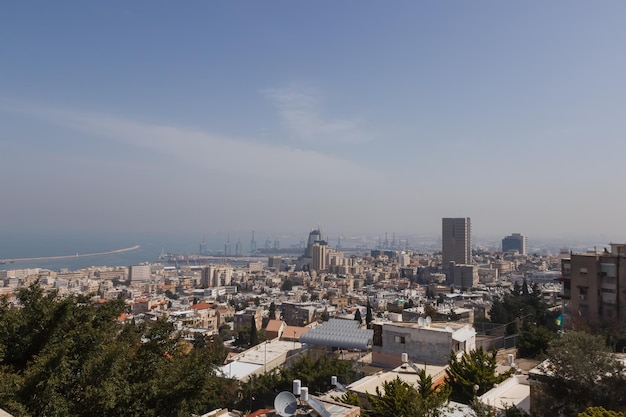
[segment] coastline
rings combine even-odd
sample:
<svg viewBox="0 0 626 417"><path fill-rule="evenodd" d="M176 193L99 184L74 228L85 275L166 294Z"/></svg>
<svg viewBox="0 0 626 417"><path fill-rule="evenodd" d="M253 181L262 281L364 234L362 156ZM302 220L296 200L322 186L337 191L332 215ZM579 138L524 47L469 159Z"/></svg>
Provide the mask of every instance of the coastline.
<svg viewBox="0 0 626 417"><path fill-rule="evenodd" d="M31 261L45 261L63 259L78 258L107 255L115 254L133 251L138 249L142 246L138 245L133 245L135 246L108 251L83 254L76 253L75 255L66 255L43 257L17 258L11 259L1 259L0 264Z"/></svg>

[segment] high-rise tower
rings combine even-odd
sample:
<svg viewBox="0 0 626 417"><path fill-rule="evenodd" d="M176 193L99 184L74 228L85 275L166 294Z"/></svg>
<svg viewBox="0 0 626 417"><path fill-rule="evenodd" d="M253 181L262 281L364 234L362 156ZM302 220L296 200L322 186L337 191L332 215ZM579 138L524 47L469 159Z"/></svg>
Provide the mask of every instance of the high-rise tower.
<svg viewBox="0 0 626 417"><path fill-rule="evenodd" d="M470 264L472 259L471 256L471 244L472 240L471 231L471 222L469 217L464 218L442 218L442 246L443 268L448 269L451 261L457 264Z"/></svg>
<svg viewBox="0 0 626 417"><path fill-rule="evenodd" d="M521 255L527 255L527 237L519 233L513 233L513 234L502 239L502 252L517 251Z"/></svg>

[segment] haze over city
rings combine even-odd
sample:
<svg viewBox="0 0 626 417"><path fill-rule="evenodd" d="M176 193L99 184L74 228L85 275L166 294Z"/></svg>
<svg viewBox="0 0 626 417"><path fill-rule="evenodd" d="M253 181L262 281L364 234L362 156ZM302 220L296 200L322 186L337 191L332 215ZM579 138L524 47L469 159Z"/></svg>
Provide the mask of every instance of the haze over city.
<svg viewBox="0 0 626 417"><path fill-rule="evenodd" d="M318 224L331 234L374 233L441 234L441 217L471 217L475 236L500 236L519 231L530 237L599 236L624 241L626 224L619 222L625 210L623 158L626 153L626 56L621 52L626 41L625 2L609 1L598 3L571 1L509 3L483 2L195 2L179 3L152 1L91 3L75 1L5 3L0 18L0 168L3 201L0 231L16 234L193 234L246 234L255 229L261 241L271 232L306 233Z"/></svg>

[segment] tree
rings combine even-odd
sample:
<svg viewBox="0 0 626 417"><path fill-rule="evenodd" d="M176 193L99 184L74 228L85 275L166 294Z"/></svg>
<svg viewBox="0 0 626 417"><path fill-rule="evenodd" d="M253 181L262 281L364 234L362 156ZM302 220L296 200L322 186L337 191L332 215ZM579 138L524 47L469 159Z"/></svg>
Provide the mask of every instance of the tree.
<svg viewBox="0 0 626 417"><path fill-rule="evenodd" d="M293 288L294 283L293 282L291 279L287 279L282 283L281 288L281 290L284 291L291 291Z"/></svg>
<svg viewBox="0 0 626 417"><path fill-rule="evenodd" d="M445 415L448 402L449 390L445 387L440 390L436 389L432 383L432 378L423 369L418 374L418 386L415 387L402 380L397 376L394 380L383 382L381 391L380 387L376 387L375 394L366 393L366 397L374 412L373 415L383 417L393 417L397 416L408 417L437 417Z"/></svg>
<svg viewBox="0 0 626 417"><path fill-rule="evenodd" d="M324 309L324 310L321 315L321 320L325 322L328 321L329 321L330 317L326 306Z"/></svg>
<svg viewBox="0 0 626 417"><path fill-rule="evenodd" d="M589 407L584 412L578 413L578 417L626 417L626 414L623 412L619 412L615 411L607 410L603 407Z"/></svg>
<svg viewBox="0 0 626 417"><path fill-rule="evenodd" d="M372 308L368 297L366 311L366 319L365 319L367 327L369 328L372 321L373 321Z"/></svg>
<svg viewBox="0 0 626 417"><path fill-rule="evenodd" d="M251 321L250 330L250 339L249 344L251 347L255 346L260 343L259 342L259 337L256 325L256 320L255 322L254 316Z"/></svg>
<svg viewBox="0 0 626 417"><path fill-rule="evenodd" d="M273 300L270 304L269 309L269 318L273 320L276 318L276 306Z"/></svg>
<svg viewBox="0 0 626 417"><path fill-rule="evenodd" d="M375 394L366 393L366 397L376 415L382 417L410 417L417 416L417 390L407 383L402 380L398 377L394 380L382 382L382 392L379 386L376 387Z"/></svg>
<svg viewBox="0 0 626 417"><path fill-rule="evenodd" d="M123 324L115 320L125 309L124 299L120 299L99 304L86 297L76 296L60 298L56 292L47 293L37 284L18 292L21 308L11 310L5 300L0 299L0 405L17 417L41 415L52 416L102 417L114 415L124 417L148 417L198 414L219 406L232 405L235 385L232 381L215 376L215 364L222 363L225 355L221 341L196 339L191 343L184 341L167 320L134 324Z"/></svg>
<svg viewBox="0 0 626 417"><path fill-rule="evenodd" d="M512 371L499 375L496 374L497 363L496 360L496 352L486 353L481 347L468 353L465 353L459 358L452 352L449 362L449 366L446 372L445 383L451 390L451 399L468 405L474 398L483 394L493 388L495 384L503 381L511 375Z"/></svg>
<svg viewBox="0 0 626 417"><path fill-rule="evenodd" d="M360 310L361 309L357 308L354 316L354 320L358 322L360 324L362 323L362 319L361 315Z"/></svg>
<svg viewBox="0 0 626 417"><path fill-rule="evenodd" d="M424 314L428 317L435 318L437 314L437 310L430 304L425 304L424 307Z"/></svg>
<svg viewBox="0 0 626 417"><path fill-rule="evenodd" d="M242 408L251 409L262 407L272 403L275 396L281 391L290 390L294 379L300 379L303 386L307 386L310 392L325 392L331 388L330 383L331 376L336 376L346 385L361 377L359 372L353 371L353 363L349 361L343 361L333 355L325 355L316 360L308 355L304 355L295 361L291 368L282 367L265 374L251 377L249 381L242 385L242 391L245 395L240 400L238 406Z"/></svg>
<svg viewBox="0 0 626 417"><path fill-rule="evenodd" d="M539 365L544 374L543 395L538 396L537 407L544 415L563 416L575 415L583 411L590 406L600 406L610 409L618 409L626 406L626 380L624 367L609 351L603 338L582 332L571 331L563 334L551 342L547 352L548 360Z"/></svg>

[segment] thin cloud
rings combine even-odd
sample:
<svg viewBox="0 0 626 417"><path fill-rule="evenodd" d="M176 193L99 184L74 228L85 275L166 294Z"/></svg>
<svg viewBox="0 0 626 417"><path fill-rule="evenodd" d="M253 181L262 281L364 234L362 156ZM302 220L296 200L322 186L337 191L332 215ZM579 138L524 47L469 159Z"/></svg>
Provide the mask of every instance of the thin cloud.
<svg viewBox="0 0 626 417"><path fill-rule="evenodd" d="M328 142L361 143L371 140L371 135L364 132L357 120L326 120L321 114L319 107L319 95L317 90L311 88L295 87L286 87L265 90L264 94L276 105L282 125L298 139L310 142L319 141Z"/></svg>
<svg viewBox="0 0 626 417"><path fill-rule="evenodd" d="M74 110L60 109L25 102L1 100L0 107L3 111L17 112L67 128L86 133L92 136L166 155L185 163L191 163L211 171L285 181L314 181L318 183L333 182L340 178L346 181L373 181L379 174L352 161L314 151L265 144L183 127L144 123L106 114Z"/></svg>

